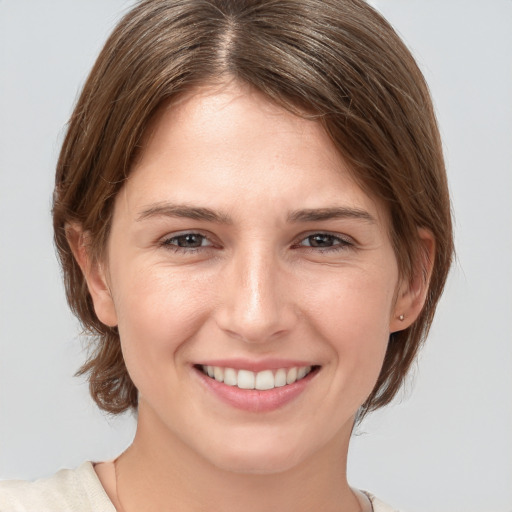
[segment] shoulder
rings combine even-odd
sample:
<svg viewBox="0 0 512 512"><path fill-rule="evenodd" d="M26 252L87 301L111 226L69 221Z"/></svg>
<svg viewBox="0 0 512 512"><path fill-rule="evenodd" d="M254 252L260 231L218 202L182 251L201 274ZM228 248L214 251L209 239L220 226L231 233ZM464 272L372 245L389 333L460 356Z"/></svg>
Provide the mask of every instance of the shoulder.
<svg viewBox="0 0 512 512"><path fill-rule="evenodd" d="M66 469L60 471L51 477L30 482L18 480L0 482L0 512L116 512L114 508L100 483L90 462L86 462L74 470Z"/></svg>
<svg viewBox="0 0 512 512"><path fill-rule="evenodd" d="M396 509L386 504L370 493L363 491L370 500L370 501L372 505L372 511L375 512L401 512Z"/></svg>

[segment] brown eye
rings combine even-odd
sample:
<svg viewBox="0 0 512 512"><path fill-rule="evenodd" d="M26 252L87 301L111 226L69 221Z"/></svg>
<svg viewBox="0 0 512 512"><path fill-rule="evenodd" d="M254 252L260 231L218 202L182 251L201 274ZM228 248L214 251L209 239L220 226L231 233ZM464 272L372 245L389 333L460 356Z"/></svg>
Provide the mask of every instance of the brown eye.
<svg viewBox="0 0 512 512"><path fill-rule="evenodd" d="M336 251L337 250L342 250L350 247L354 245L352 241L336 235L327 233L314 233L301 240L297 246L304 247L309 249L330 250Z"/></svg>
<svg viewBox="0 0 512 512"><path fill-rule="evenodd" d="M308 245L312 247L317 247L322 248L327 247L331 247L339 242L338 238L332 235L326 234L316 234L308 237L305 239L308 241Z"/></svg>
<svg viewBox="0 0 512 512"><path fill-rule="evenodd" d="M196 233L187 233L182 235L176 236L165 240L164 245L170 245L175 246L186 249L187 247L192 249L210 245L206 237L200 234Z"/></svg>

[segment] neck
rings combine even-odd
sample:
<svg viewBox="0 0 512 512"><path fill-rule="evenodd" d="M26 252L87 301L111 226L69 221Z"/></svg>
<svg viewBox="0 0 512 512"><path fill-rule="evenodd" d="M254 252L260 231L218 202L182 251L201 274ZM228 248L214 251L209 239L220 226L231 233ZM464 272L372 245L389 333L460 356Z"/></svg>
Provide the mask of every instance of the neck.
<svg viewBox="0 0 512 512"><path fill-rule="evenodd" d="M346 472L347 454L352 425L347 425L328 445L308 459L285 471L261 474L234 472L219 468L163 429L155 428L155 421L147 421L143 413L139 418L137 431L133 444L116 461L117 479L117 496L125 512L152 510L190 512L206 510L214 512L279 510L285 512L308 512L312 510L333 511L360 511L358 502L347 483Z"/></svg>

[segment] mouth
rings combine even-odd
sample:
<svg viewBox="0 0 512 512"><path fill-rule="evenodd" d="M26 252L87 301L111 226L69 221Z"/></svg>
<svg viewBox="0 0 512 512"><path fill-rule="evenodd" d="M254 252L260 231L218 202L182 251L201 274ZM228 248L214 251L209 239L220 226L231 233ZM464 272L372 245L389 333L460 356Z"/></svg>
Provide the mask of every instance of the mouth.
<svg viewBox="0 0 512 512"><path fill-rule="evenodd" d="M237 369L226 367L203 365L195 365L195 367L208 377L220 383L243 390L255 390L264 391L271 390L275 388L284 388L293 384L303 379L313 372L318 370L320 366L296 366L288 368L269 369L256 372L244 369Z"/></svg>

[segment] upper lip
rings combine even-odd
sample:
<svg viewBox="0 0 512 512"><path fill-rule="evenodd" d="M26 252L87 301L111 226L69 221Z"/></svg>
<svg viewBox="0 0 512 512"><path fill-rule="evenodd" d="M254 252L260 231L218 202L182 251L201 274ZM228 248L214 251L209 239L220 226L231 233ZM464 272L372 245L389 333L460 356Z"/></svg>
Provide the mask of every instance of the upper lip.
<svg viewBox="0 0 512 512"><path fill-rule="evenodd" d="M282 368L302 367L313 366L318 366L318 365L310 361L275 358L263 359L259 360L239 358L235 358L231 359L211 359L198 361L195 365L200 366L213 366L225 368L232 368L236 370L247 370L255 372L259 372L265 370L276 370Z"/></svg>

